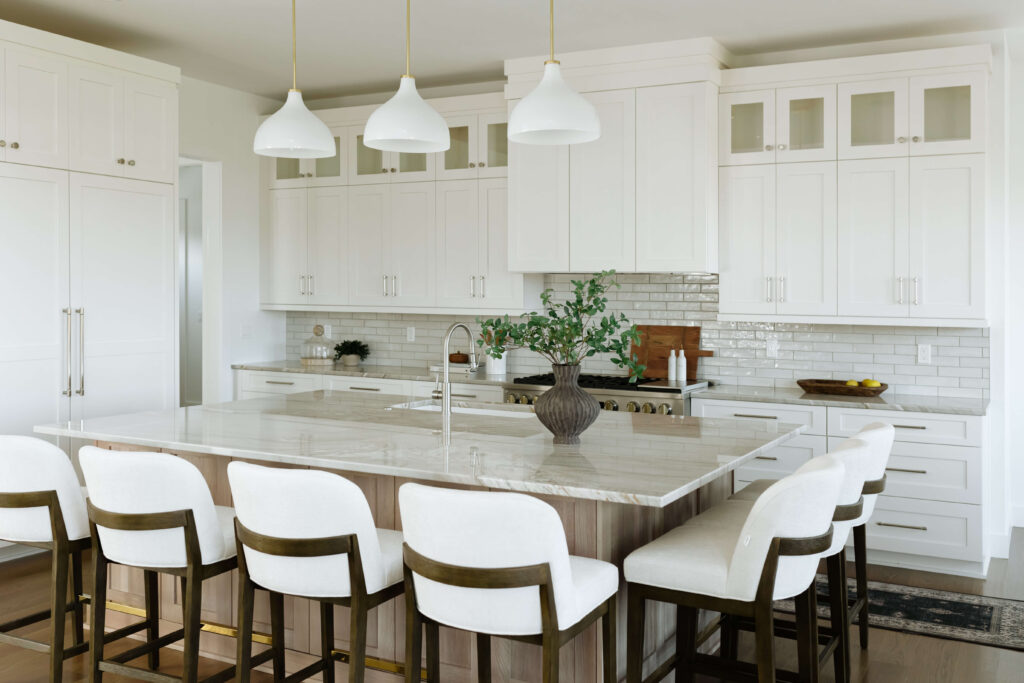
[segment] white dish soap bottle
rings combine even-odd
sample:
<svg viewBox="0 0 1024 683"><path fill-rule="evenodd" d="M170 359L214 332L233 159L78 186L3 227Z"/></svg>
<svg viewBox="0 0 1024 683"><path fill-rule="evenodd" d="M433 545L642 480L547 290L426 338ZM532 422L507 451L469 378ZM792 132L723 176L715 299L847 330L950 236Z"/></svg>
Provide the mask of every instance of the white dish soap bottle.
<svg viewBox="0 0 1024 683"><path fill-rule="evenodd" d="M667 368L669 381L676 381L677 377L677 362L675 349L670 349L670 353L668 359L668 366Z"/></svg>
<svg viewBox="0 0 1024 683"><path fill-rule="evenodd" d="M675 372L677 380L685 385L687 378L687 361L684 350L680 349L676 358L676 372Z"/></svg>

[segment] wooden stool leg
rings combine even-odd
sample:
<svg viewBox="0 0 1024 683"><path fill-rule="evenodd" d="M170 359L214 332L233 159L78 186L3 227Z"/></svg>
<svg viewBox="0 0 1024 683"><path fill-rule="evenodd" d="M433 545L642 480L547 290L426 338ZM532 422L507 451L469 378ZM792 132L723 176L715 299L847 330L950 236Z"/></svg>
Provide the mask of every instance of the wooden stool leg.
<svg viewBox="0 0 1024 683"><path fill-rule="evenodd" d="M608 606L607 611L602 619L603 683L616 683L618 679L616 658L617 650L617 634L616 619L617 595L612 595L607 602Z"/></svg>
<svg viewBox="0 0 1024 683"><path fill-rule="evenodd" d="M272 663L275 680L283 680L285 676L284 619L284 597L281 593L270 592L269 597L271 620L271 626L272 648L274 653L272 657Z"/></svg>
<svg viewBox="0 0 1024 683"><path fill-rule="evenodd" d="M191 576L184 580L183 623L184 628L183 649L183 664L182 683L197 683L198 679L199 651L199 646L201 627L201 596L202 582L198 576Z"/></svg>
<svg viewBox="0 0 1024 683"><path fill-rule="evenodd" d="M542 667L543 665L542 680L543 683L559 683L559 644L556 633L544 633L542 643Z"/></svg>
<svg viewBox="0 0 1024 683"><path fill-rule="evenodd" d="M353 595L350 604L350 632L351 656L349 666L349 683L363 683L365 676L365 666L367 635L367 609L365 600Z"/></svg>
<svg viewBox="0 0 1024 683"><path fill-rule="evenodd" d="M862 649L867 649L869 637L868 597L866 559L866 525L859 525L853 529L856 578L857 596L858 600L863 600L860 612L857 616L859 629L860 645Z"/></svg>
<svg viewBox="0 0 1024 683"><path fill-rule="evenodd" d="M50 683L60 683L62 676L63 658L66 622L65 618L69 580L69 552L59 543L54 543L54 549L52 553L50 611L51 609L51 631L50 670L49 677Z"/></svg>
<svg viewBox="0 0 1024 683"><path fill-rule="evenodd" d="M321 655L324 667L323 676L324 683L334 683L335 679L335 671L334 660L332 655L334 644L334 607L331 603L320 602L321 620Z"/></svg>
<svg viewBox="0 0 1024 683"><path fill-rule="evenodd" d="M236 645L236 680L240 683L249 683L251 676L251 664L255 587L246 573L240 572L239 579L238 631Z"/></svg>
<svg viewBox="0 0 1024 683"><path fill-rule="evenodd" d="M644 654L644 633L646 600L635 585L628 586L627 608L627 683L641 683Z"/></svg>
<svg viewBox="0 0 1024 683"><path fill-rule="evenodd" d="M74 606L72 611L73 629L73 638L76 645L85 642L84 637L84 608L83 604L78 597L84 593L83 583L82 552L80 549L74 551L71 556L72 601Z"/></svg>
<svg viewBox="0 0 1024 683"><path fill-rule="evenodd" d="M676 654L676 683L693 682L695 673L693 667L696 654L696 648L698 613L698 609L679 605L677 609Z"/></svg>
<svg viewBox="0 0 1024 683"><path fill-rule="evenodd" d="M847 594L845 576L845 553L841 552L827 558L827 571L829 587L829 598L831 613L831 625L834 637L838 642L833 654L835 677L837 683L849 681L849 641L847 607Z"/></svg>
<svg viewBox="0 0 1024 683"><path fill-rule="evenodd" d="M813 581L807 591L795 597L795 613L797 633L798 664L799 680L803 683L817 683L819 670L818 653L817 602L816 586Z"/></svg>
<svg viewBox="0 0 1024 683"><path fill-rule="evenodd" d="M439 638L439 627L438 623L431 620L425 620L424 624L426 633L426 644L427 676L429 681L440 681Z"/></svg>
<svg viewBox="0 0 1024 683"><path fill-rule="evenodd" d="M738 657L738 647L739 631L734 618L730 615L723 614L721 618L720 635L721 640L720 651L720 656L724 659L732 661L736 661Z"/></svg>
<svg viewBox="0 0 1024 683"><path fill-rule="evenodd" d="M755 643L758 683L775 683L774 623L771 600L764 600L755 605Z"/></svg>
<svg viewBox="0 0 1024 683"><path fill-rule="evenodd" d="M417 610L414 597L407 588L406 597L406 640L405 663L406 674L405 679L406 683L419 683L422 661L423 622L422 617Z"/></svg>
<svg viewBox="0 0 1024 683"><path fill-rule="evenodd" d="M478 683L491 683L491 650L490 635L482 633L476 633L477 653Z"/></svg>
<svg viewBox="0 0 1024 683"><path fill-rule="evenodd" d="M107 562L100 548L95 543L93 557L93 582L91 603L90 634L90 683L100 683L102 679L102 673L99 668L99 664L103 657L105 635L105 626L107 583Z"/></svg>
<svg viewBox="0 0 1024 683"><path fill-rule="evenodd" d="M159 636L159 606L158 583L158 574L153 571L144 571L144 586L147 627L147 639L154 642ZM159 666L160 649L153 649L147 656L148 667L152 670L157 670Z"/></svg>

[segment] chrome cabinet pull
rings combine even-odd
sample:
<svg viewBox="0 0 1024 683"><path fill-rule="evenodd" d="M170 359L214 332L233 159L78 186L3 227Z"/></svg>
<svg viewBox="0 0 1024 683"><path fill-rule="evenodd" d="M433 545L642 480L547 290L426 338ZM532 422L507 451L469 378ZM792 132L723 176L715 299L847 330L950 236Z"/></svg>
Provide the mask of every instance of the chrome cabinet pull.
<svg viewBox="0 0 1024 683"><path fill-rule="evenodd" d="M64 308L60 311L66 316L65 320L66 324L66 358L67 376L66 389L62 391L62 395L67 396L72 396L72 390L72 312L70 308Z"/></svg>
<svg viewBox="0 0 1024 683"><path fill-rule="evenodd" d="M909 425L893 424L894 428L901 429L922 430L926 430L927 428L926 426L916 425Z"/></svg>
<svg viewBox="0 0 1024 683"><path fill-rule="evenodd" d="M80 396L85 396L85 386L84 382L85 374L85 356L84 352L85 336L85 312L84 307L74 309L79 316L79 387L76 393Z"/></svg>
<svg viewBox="0 0 1024 683"><path fill-rule="evenodd" d="M778 457L772 456L755 456L755 459L760 460L774 461L778 461Z"/></svg>
<svg viewBox="0 0 1024 683"><path fill-rule="evenodd" d="M785 299L785 276L780 276L778 279L778 302L783 303Z"/></svg>
<svg viewBox="0 0 1024 683"><path fill-rule="evenodd" d="M379 392L382 390L379 388L351 386L350 385L349 390L356 391L362 391Z"/></svg>
<svg viewBox="0 0 1024 683"><path fill-rule="evenodd" d="M904 304L904 276L898 276L897 278L898 300L898 304Z"/></svg>
<svg viewBox="0 0 1024 683"><path fill-rule="evenodd" d="M391 275L391 296L393 297L397 296L397 285L398 275Z"/></svg>
<svg viewBox="0 0 1024 683"><path fill-rule="evenodd" d="M908 525L893 523L884 522L878 521L876 525L884 527L900 528L905 529L919 531L928 531L928 527L924 526Z"/></svg>
<svg viewBox="0 0 1024 683"><path fill-rule="evenodd" d="M309 295L315 295L315 280L313 275L308 275L309 291Z"/></svg>
<svg viewBox="0 0 1024 683"><path fill-rule="evenodd" d="M293 381L285 381L269 380L265 380L265 384L278 385L284 385L291 386L295 384Z"/></svg>
<svg viewBox="0 0 1024 683"><path fill-rule="evenodd" d="M477 398L477 395L463 394L453 393L450 395L454 398L458 398L473 399Z"/></svg>
<svg viewBox="0 0 1024 683"><path fill-rule="evenodd" d="M298 279L299 281L299 291L300 295L306 295L305 286L305 276L300 275Z"/></svg>
<svg viewBox="0 0 1024 683"><path fill-rule="evenodd" d="M766 277L766 301L771 304L772 301L772 277Z"/></svg>
<svg viewBox="0 0 1024 683"><path fill-rule="evenodd" d="M732 417L743 418L750 418L765 419L776 420L779 418L776 416L761 415L747 414L738 414L734 413Z"/></svg>
<svg viewBox="0 0 1024 683"><path fill-rule="evenodd" d="M914 276L913 281L913 289L914 287L913 296L913 305L919 305L919 277Z"/></svg>
<svg viewBox="0 0 1024 683"><path fill-rule="evenodd" d="M893 467L886 467L885 469L886 471L895 472L916 474L920 474L924 475L928 474L928 470L916 469L912 469Z"/></svg>
<svg viewBox="0 0 1024 683"><path fill-rule="evenodd" d="M383 275L383 296L388 296L388 277L387 275Z"/></svg>
<svg viewBox="0 0 1024 683"><path fill-rule="evenodd" d="M481 297L486 299L486 280L485 276L481 275L480 280Z"/></svg>
<svg viewBox="0 0 1024 683"><path fill-rule="evenodd" d="M471 297L476 297L476 276L471 276L470 281L470 293Z"/></svg>

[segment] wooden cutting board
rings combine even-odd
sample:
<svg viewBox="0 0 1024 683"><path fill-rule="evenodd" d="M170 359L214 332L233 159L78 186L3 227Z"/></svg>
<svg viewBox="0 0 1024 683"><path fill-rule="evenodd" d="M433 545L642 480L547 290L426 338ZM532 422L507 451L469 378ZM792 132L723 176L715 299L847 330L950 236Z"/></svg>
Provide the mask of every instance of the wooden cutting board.
<svg viewBox="0 0 1024 683"><path fill-rule="evenodd" d="M687 360L687 380L692 381L697 379L699 358L714 356L714 351L700 350L701 326L677 326L637 325L641 335L641 343L632 345L631 352L639 358L640 363L646 366L643 376L647 378L668 379L668 359L670 350L682 348Z"/></svg>

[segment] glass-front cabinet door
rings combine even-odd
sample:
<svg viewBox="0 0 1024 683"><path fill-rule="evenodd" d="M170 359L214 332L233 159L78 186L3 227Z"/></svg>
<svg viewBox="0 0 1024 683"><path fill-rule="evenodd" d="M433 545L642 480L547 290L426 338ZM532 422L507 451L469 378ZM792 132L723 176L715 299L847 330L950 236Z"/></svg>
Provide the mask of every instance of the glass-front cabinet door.
<svg viewBox="0 0 1024 683"><path fill-rule="evenodd" d="M833 84L826 85L776 89L776 162L828 161L836 159L836 89Z"/></svg>
<svg viewBox="0 0 1024 683"><path fill-rule="evenodd" d="M905 156L909 153L908 88L908 79L890 79L839 84L837 89L838 103L838 155L840 159L851 159Z"/></svg>
<svg viewBox="0 0 1024 683"><path fill-rule="evenodd" d="M270 186L275 189L283 189L300 187L345 185L347 180L347 151L346 128L332 130L335 152L334 156L317 159L304 159L278 158L272 159Z"/></svg>
<svg viewBox="0 0 1024 683"><path fill-rule="evenodd" d="M985 129L984 110L986 77L983 72L961 73L914 77L909 80L910 138L910 152L911 156L981 152L985 151Z"/></svg>
<svg viewBox="0 0 1024 683"><path fill-rule="evenodd" d="M402 153L390 152L385 154L390 177L389 182L413 182L435 180L435 155L424 153Z"/></svg>
<svg viewBox="0 0 1024 683"><path fill-rule="evenodd" d="M482 178L489 177L508 177L508 160L507 113L503 110L492 113L478 115L478 176Z"/></svg>
<svg viewBox="0 0 1024 683"><path fill-rule="evenodd" d="M347 127L348 169L348 185L354 185L384 183L389 182L389 153L368 147L363 144L363 137L364 125Z"/></svg>
<svg viewBox="0 0 1024 683"><path fill-rule="evenodd" d="M775 146L775 92L771 90L720 94L719 107L719 134L720 142L719 165L735 165L773 163L776 159Z"/></svg>
<svg viewBox="0 0 1024 683"><path fill-rule="evenodd" d="M451 180L470 179L478 177L477 162L479 156L478 149L479 132L478 132L478 115L446 116L449 129L451 144L449 149L437 154L437 180Z"/></svg>

